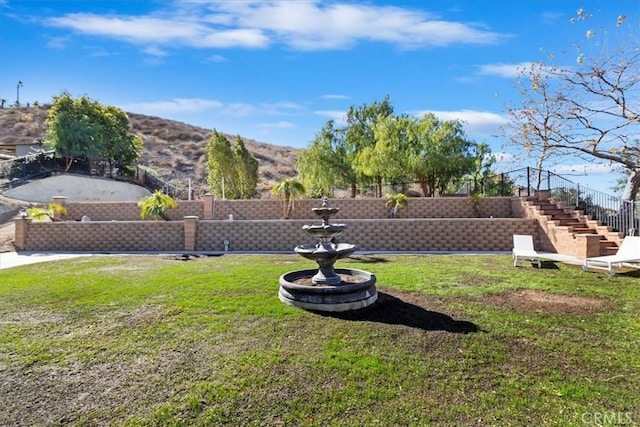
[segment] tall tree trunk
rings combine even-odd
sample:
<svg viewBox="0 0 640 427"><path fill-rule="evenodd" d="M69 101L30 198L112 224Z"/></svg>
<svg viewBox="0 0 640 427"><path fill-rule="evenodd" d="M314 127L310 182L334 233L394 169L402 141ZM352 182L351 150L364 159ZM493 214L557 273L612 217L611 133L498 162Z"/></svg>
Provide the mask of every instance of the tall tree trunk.
<svg viewBox="0 0 640 427"><path fill-rule="evenodd" d="M428 190L426 180L424 176L420 176L419 179L420 187L424 197L428 197Z"/></svg>
<svg viewBox="0 0 640 427"><path fill-rule="evenodd" d="M351 185L351 198L355 198L357 193L357 186L355 182L352 182Z"/></svg>
<svg viewBox="0 0 640 427"><path fill-rule="evenodd" d="M65 159L65 173L68 172L71 166L74 159L73 156L67 156Z"/></svg>

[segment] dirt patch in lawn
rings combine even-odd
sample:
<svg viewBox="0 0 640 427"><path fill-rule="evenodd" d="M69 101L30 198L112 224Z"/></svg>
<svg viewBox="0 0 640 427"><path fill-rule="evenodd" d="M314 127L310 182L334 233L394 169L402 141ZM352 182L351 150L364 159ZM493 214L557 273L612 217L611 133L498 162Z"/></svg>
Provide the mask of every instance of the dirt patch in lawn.
<svg viewBox="0 0 640 427"><path fill-rule="evenodd" d="M543 291L527 289L516 290L477 299L481 302L507 307L517 311L541 313L570 314L589 314L601 311L611 306L610 301L603 299L593 298L556 294Z"/></svg>

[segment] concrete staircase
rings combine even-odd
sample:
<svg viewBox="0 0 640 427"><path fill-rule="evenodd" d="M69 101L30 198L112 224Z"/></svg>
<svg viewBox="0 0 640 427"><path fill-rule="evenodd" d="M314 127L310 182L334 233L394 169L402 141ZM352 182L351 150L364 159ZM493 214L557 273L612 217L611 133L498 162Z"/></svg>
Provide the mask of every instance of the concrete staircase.
<svg viewBox="0 0 640 427"><path fill-rule="evenodd" d="M621 242L624 237L622 233L612 231L611 227L603 225L598 221L594 220L583 214L583 212L567 206L551 198L541 200L534 197L530 197L525 201L529 206L533 207L541 227L548 233L565 233L572 236L590 234L600 236L599 242L599 249L600 255L612 255L616 253Z"/></svg>

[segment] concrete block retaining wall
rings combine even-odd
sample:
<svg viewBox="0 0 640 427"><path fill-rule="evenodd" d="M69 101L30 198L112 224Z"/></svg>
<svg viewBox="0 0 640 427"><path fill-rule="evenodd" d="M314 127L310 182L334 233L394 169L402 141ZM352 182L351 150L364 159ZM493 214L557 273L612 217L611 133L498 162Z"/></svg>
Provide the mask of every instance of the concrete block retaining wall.
<svg viewBox="0 0 640 427"><path fill-rule="evenodd" d="M16 231L23 222L28 221L27 228L27 238L23 249L33 251L88 251L93 252L128 251L179 251L184 250L184 221L161 222L139 221L75 222L32 222L28 220L16 220Z"/></svg>
<svg viewBox="0 0 640 427"><path fill-rule="evenodd" d="M38 223L28 219L16 219L16 247L21 250L44 251L224 251L226 240L230 251L265 251L292 252L294 247L303 243L317 243L301 227L306 224L319 223L320 219L310 210L321 205L319 199L307 199L299 201L289 220L281 220L281 203L277 200L217 200L206 196L203 200L181 201L178 209L168 212L173 221L140 221L140 210L136 202L111 202L67 203L63 197L56 200L67 208L66 221ZM330 204L341 209L332 221L346 224L347 228L337 241L353 243L362 251L511 251L513 234L531 234L539 242L537 220L532 218L512 218L513 212L523 213L519 201L511 198L481 198L479 208L483 218L475 218L477 212L467 198L454 197L450 198L411 198L408 207L400 212L400 218L390 219L383 199L349 199L331 200ZM84 223L77 220L86 214L93 220ZM228 220L230 214L235 220Z"/></svg>
<svg viewBox="0 0 640 427"><path fill-rule="evenodd" d="M66 208L67 212L63 219L71 221L80 221L84 215L88 216L92 221L141 221L140 214L141 210L137 202L86 202L70 203L66 202L65 198L54 198L54 201L62 205ZM170 220L180 220L187 216L197 216L203 219L204 211L203 200L197 200L195 201L180 201L177 209L167 209L167 215ZM149 221L153 221L153 218L145 218Z"/></svg>
<svg viewBox="0 0 640 427"><path fill-rule="evenodd" d="M206 215L206 206L204 219L228 219L230 214L237 220L253 220L280 219L283 215L281 202L277 200L216 200L205 198L202 203L211 205L211 217ZM407 207L399 212L399 218L475 218L477 214L470 200L465 197L440 197L438 198L410 198ZM375 198L371 199L330 199L328 203L341 209L332 219L338 221L345 219L389 219L389 208L385 207L386 199ZM480 217L507 218L513 218L510 197L492 197L479 200ZM317 199L303 199L295 202L295 206L290 214L289 219L309 219L313 220L317 218L311 209L321 205L321 201Z"/></svg>
<svg viewBox="0 0 640 427"><path fill-rule="evenodd" d="M202 199L191 201L180 201L177 209L168 209L167 214L171 220L180 220L186 216L196 216L201 219L210 220L227 220L231 214L235 220L276 220L282 217L282 203L278 200L225 200L215 199L211 196L206 196ZM64 196L54 197L54 202L61 204L67 209L67 213L63 219L79 221L85 214L95 221L140 221L140 209L137 202L87 202L69 203ZM399 212L399 218L473 218L478 216L470 200L465 197L442 197L440 198L411 198L406 208ZM331 199L328 204L341 208L332 220L353 219L388 219L390 210L385 205L385 199L374 198L372 199ZM506 218L513 218L511 198L505 197L480 198L478 208L481 217ZM295 202L295 206L290 215L290 219L298 219L317 220L312 208L321 206L320 199L303 199Z"/></svg>
<svg viewBox="0 0 640 427"><path fill-rule="evenodd" d="M200 221L195 219L182 221L109 221L34 223L30 219L20 220L16 221L16 244L20 249L34 251L223 251L227 240L229 251L267 251L292 252L294 247L303 243L317 243L301 227L308 222L304 220L238 221ZM337 238L339 242L353 243L362 251L509 251L512 247L512 234L535 234L537 227L536 220L520 219L481 219L397 219L375 220L344 220L347 230ZM17 241L19 234L24 236L24 242Z"/></svg>
<svg viewBox="0 0 640 427"><path fill-rule="evenodd" d="M536 234L537 226L536 220L516 219L481 219L396 219L374 220L346 220L340 222L347 225L347 229L337 238L338 242L354 243L360 251L509 251L513 248L512 234ZM295 246L304 243L317 243L301 227L308 222L303 220L276 221L199 221L197 225L197 234L196 251L224 251L224 241L228 241L230 251L292 251Z"/></svg>

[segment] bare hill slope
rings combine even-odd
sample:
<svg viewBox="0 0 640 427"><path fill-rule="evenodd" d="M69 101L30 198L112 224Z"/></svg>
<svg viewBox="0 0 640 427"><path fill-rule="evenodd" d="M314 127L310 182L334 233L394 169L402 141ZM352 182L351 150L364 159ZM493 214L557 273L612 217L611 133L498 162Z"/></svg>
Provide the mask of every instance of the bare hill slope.
<svg viewBox="0 0 640 427"><path fill-rule="evenodd" d="M180 122L132 113L128 113L133 131L143 137L144 147L139 163L154 170L162 179L180 187L186 187L190 177L196 191L206 192L206 146L211 136L211 130L206 129ZM265 194L279 179L296 176L295 165L299 150L289 147L279 146L243 138L246 147L259 161L258 197ZM8 108L0 109L0 146L17 142L30 142L43 135L45 128L44 123L48 113L48 106L24 108ZM236 136L228 136L233 142Z"/></svg>

